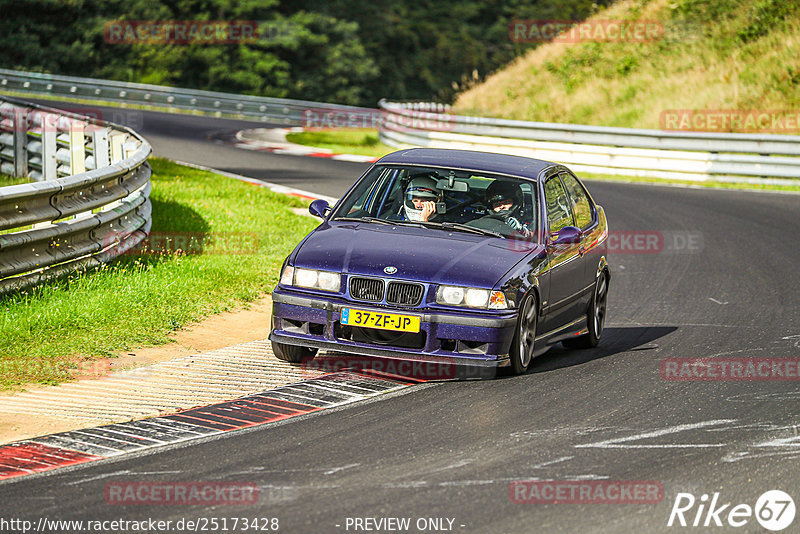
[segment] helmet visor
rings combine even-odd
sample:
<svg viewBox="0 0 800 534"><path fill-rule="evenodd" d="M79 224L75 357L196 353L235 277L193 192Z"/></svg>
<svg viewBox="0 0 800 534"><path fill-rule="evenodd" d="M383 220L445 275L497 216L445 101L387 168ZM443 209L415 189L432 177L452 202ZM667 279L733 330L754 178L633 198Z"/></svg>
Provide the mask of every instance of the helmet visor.
<svg viewBox="0 0 800 534"><path fill-rule="evenodd" d="M438 193L433 189L429 187L425 186L412 186L407 189L406 194L406 200L411 201L414 199L419 199L423 201L434 201L438 198Z"/></svg>
<svg viewBox="0 0 800 534"><path fill-rule="evenodd" d="M508 210L512 208L514 204L513 198L509 196L505 196L497 195L488 200L488 207L492 210Z"/></svg>

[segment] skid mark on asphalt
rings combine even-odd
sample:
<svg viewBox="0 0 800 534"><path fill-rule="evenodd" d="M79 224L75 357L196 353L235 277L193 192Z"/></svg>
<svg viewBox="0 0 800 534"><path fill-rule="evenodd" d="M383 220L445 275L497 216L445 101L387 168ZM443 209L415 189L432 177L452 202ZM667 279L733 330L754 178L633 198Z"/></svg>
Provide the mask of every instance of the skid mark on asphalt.
<svg viewBox="0 0 800 534"><path fill-rule="evenodd" d="M0 480L12 478L117 456L130 452L153 448L245 428L267 424L309 413L355 402L410 386L417 382L370 377L344 371L288 385L235 400L187 410L170 415L55 434L17 442L0 447Z"/></svg>
<svg viewBox="0 0 800 534"><path fill-rule="evenodd" d="M677 425L604 440L572 445L576 449L649 450L674 449L729 449L721 453L721 461L731 463L751 459L760 459L772 457L795 458L800 457L800 426L796 424L781 424L758 422L744 422L737 420L722 419L689 424Z"/></svg>
<svg viewBox="0 0 800 534"><path fill-rule="evenodd" d="M644 432L620 438L616 438L585 444L579 444L574 446L577 448L697 448L724 447L726 443L700 443L630 443L637 441L651 438L655 438L704 428L730 424L736 422L736 420L722 419L689 424L677 425L647 432Z"/></svg>
<svg viewBox="0 0 800 534"><path fill-rule="evenodd" d="M800 335L792 335L790 336L785 336L780 339L782 340L789 341L793 341L794 347L799 348L800 348Z"/></svg>
<svg viewBox="0 0 800 534"><path fill-rule="evenodd" d="M800 391L789 391L785 392L748 393L729 396L725 400L732 402L748 403L753 402L794 401L800 399Z"/></svg>

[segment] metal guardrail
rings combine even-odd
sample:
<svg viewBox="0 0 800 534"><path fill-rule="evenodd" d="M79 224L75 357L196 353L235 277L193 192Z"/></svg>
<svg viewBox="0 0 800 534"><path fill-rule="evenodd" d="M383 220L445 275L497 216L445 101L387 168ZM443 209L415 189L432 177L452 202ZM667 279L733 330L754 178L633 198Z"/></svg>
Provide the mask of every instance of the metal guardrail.
<svg viewBox="0 0 800 534"><path fill-rule="evenodd" d="M151 146L134 131L124 127L78 115L0 96L0 164L3 173L34 181L0 188L0 294L26 287L80 268L90 268L108 261L134 247L146 237L151 227L150 180L151 171L147 159L151 152Z"/></svg>
<svg viewBox="0 0 800 534"><path fill-rule="evenodd" d="M800 174L800 137L788 135L765 135L667 131L546 123L452 115L448 106L431 103L393 103L381 100L379 110L307 101L251 96L84 78L33 73L0 69L0 90L13 91L157 107L171 111L183 110L218 115L238 116L296 126L327 126L380 127L382 142L395 147L417 146L472 149L521 155L560 162L569 165L578 172L677 179L786 184L796 184ZM43 154L42 162L52 164L50 154ZM34 159L30 163L38 173L39 160Z"/></svg>
<svg viewBox="0 0 800 534"><path fill-rule="evenodd" d="M0 69L0 90L96 101L161 108L170 111L182 110L217 116L231 116L244 117L266 122L276 122L291 126L303 126L325 112L377 115L377 110L367 108L310 101L244 95L143 84ZM316 115L309 119L309 110Z"/></svg>
<svg viewBox="0 0 800 534"><path fill-rule="evenodd" d="M764 135L699 132L682 132L546 123L452 115L435 111L431 105L387 102L383 100L378 104L383 113L381 141L388 145L400 148L413 146L480 150L513 154L560 162L579 172L692 180L708 180L761 183L796 184L800 174L800 137L787 135Z"/></svg>

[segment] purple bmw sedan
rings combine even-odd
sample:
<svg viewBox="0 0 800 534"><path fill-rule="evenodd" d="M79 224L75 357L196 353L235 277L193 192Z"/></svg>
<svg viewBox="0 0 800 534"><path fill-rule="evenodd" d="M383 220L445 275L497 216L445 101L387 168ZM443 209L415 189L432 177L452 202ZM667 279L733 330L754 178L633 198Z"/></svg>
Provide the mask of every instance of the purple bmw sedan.
<svg viewBox="0 0 800 534"><path fill-rule="evenodd" d="M309 211L323 222L296 246L283 264L280 281L273 294L273 322L270 337L276 357L293 363L314 357L319 349L395 359L509 368L513 373L525 373L532 359L559 341L570 347L596 347L603 331L610 274L607 259L607 224L605 214L574 174L563 165L524 157L469 151L437 149L413 149L397 151L378 160L332 208L323 200L313 201Z"/></svg>

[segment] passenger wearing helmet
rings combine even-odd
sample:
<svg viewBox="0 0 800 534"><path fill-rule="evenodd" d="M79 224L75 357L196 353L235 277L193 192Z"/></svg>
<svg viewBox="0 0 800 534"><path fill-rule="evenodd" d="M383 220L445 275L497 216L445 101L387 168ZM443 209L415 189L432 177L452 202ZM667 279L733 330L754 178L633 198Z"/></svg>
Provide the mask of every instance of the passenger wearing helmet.
<svg viewBox="0 0 800 534"><path fill-rule="evenodd" d="M519 185L510 181L496 180L486 188L484 199L489 213L479 220L485 222L500 221L524 237L528 237L533 233L528 225L522 222L523 193ZM479 226L488 226L484 223Z"/></svg>
<svg viewBox="0 0 800 534"><path fill-rule="evenodd" d="M430 177L425 176L413 178L405 189L403 208L404 219L411 221L428 221L435 217L437 212L436 207L436 203L441 200L441 191L437 186L437 181Z"/></svg>

